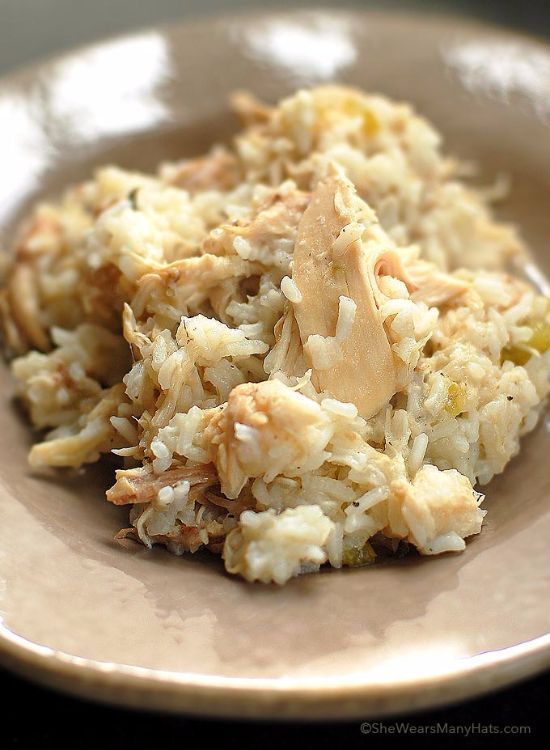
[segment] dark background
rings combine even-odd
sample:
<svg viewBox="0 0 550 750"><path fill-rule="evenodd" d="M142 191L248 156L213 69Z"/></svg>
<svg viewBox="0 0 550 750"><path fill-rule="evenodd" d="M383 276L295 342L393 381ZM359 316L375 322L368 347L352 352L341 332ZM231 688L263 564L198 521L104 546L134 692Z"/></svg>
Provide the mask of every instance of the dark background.
<svg viewBox="0 0 550 750"><path fill-rule="evenodd" d="M532 744L542 748L548 744L550 676L542 676L483 698L430 712L381 720L387 730L398 721L409 722L413 727L435 726L438 722L449 726L474 725L469 738L451 734L361 734L360 721L328 724L288 724L216 721L121 710L68 697L33 685L0 669L0 693L2 700L0 719L0 748L63 748L108 750L117 748L174 747L195 748L213 745L221 748L269 748L291 746L306 750L313 748L369 748L395 741L406 743L421 741L431 746L444 747L449 744L472 747L521 747ZM330 2L291 2L286 0L102 0L0 0L0 74L31 61L95 39L145 26L202 14L216 15L250 7L269 9L319 5L330 6ZM333 3L337 7L371 7L461 14L550 38L550 0L362 0ZM481 727L503 727L507 725L530 726L530 735L483 733Z"/></svg>
<svg viewBox="0 0 550 750"><path fill-rule="evenodd" d="M209 750L212 746L218 750L273 750L318 750L326 748L333 750L371 750L395 742L403 746L421 742L428 747L446 748L450 745L469 749L496 747L500 748L548 747L548 693L550 678L543 676L484 698L435 711L379 720L387 728L400 722L416 727L437 726L438 722L453 727L473 725L470 737L456 734L361 734L361 721L324 724L222 721L190 718L117 709L63 696L48 690L42 689L0 671L0 688L2 692L2 716L0 726L0 747L6 750L69 748L73 750L107 750L132 749ZM530 734L481 734L481 726L503 728L507 725L530 727Z"/></svg>

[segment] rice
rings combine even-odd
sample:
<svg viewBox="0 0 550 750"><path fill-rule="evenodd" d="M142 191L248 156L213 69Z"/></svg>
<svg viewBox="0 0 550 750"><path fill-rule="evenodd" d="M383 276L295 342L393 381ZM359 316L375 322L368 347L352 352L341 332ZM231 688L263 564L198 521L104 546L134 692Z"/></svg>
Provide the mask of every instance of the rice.
<svg viewBox="0 0 550 750"><path fill-rule="evenodd" d="M289 276L284 276L281 282L281 290L287 299L291 302L295 304L299 304L302 300L302 296L297 286L293 280Z"/></svg>
<svg viewBox="0 0 550 750"><path fill-rule="evenodd" d="M339 297L338 317L336 327L335 337L336 341L343 341L350 335L355 318L357 306L353 299L343 295Z"/></svg>
<svg viewBox="0 0 550 750"><path fill-rule="evenodd" d="M442 154L440 135L406 105L335 86L301 91L272 108L242 96L236 101L245 125L231 148L217 147L203 157L161 166L155 177L104 166L90 181L70 189L58 204L39 204L23 228L0 301L5 344L11 356L17 391L34 425L47 433L29 454L32 466L82 466L112 451L122 463L106 499L130 506L130 528L122 531L149 546L161 543L176 555L205 548L222 555L227 570L250 580L283 584L291 577L321 568L364 565L412 546L425 555L463 551L466 538L481 531L483 495L473 487L488 483L519 451L521 437L536 426L550 388L550 308L547 297L506 271L509 259L529 257L515 229L493 219L488 191L476 190L461 181L460 166Z"/></svg>

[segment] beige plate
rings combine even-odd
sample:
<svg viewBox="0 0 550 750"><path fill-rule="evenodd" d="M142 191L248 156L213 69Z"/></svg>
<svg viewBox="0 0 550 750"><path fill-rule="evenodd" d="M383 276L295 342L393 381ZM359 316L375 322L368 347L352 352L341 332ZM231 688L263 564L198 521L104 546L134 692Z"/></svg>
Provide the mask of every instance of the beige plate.
<svg viewBox="0 0 550 750"><path fill-rule="evenodd" d="M220 715L324 718L373 716L431 706L472 696L533 674L550 664L548 557L550 530L548 458L550 439L547 422L525 441L522 454L489 489L487 524L463 554L395 563L369 569L324 573L295 580L283 589L246 584L225 574L218 560L198 555L175 559L164 551L118 546L111 538L126 521L126 511L109 506L101 497L110 473L93 469L77 477L33 478L25 462L31 432L8 398L14 387L2 366L0 501L0 653L2 661L20 672L72 692L124 704ZM306 84L336 79L413 102L446 134L449 150L479 161L488 180L503 170L513 177L513 193L502 213L520 222L542 268L550 266L550 96L550 51L543 43L452 19L353 13L317 13L250 16L171 27L108 41L13 76L0 84L0 225L8 242L15 222L37 195L56 193L64 184L84 177L95 164L111 161L133 168L152 168L161 160L199 151L236 128L225 101L230 90L245 87L271 100Z"/></svg>

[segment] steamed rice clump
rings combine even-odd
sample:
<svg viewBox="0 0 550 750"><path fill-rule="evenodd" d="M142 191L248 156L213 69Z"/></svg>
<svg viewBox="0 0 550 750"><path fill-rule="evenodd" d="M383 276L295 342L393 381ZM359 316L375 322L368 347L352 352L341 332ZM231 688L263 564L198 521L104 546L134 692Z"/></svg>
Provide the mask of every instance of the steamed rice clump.
<svg viewBox="0 0 550 750"><path fill-rule="evenodd" d="M219 147L199 158L162 166L155 177L105 167L93 179L70 190L58 205L39 204L21 234L0 300L5 342L12 355L17 389L34 425L48 432L29 454L32 467L79 467L113 451L122 463L106 499L130 506L130 527L121 531L148 546L159 542L177 555L205 548L222 555L227 570L250 580L281 583L326 564L336 567L368 564L383 554L399 554L411 544L423 555L464 550L466 538L480 531L485 513L475 486L486 484L518 452L520 438L534 428L549 390L550 309L547 298L503 269L526 251L514 228L494 220L485 194L462 183L457 164L440 153L440 136L407 106L339 86L300 91L272 109L243 94L234 99L244 125L230 149Z"/></svg>

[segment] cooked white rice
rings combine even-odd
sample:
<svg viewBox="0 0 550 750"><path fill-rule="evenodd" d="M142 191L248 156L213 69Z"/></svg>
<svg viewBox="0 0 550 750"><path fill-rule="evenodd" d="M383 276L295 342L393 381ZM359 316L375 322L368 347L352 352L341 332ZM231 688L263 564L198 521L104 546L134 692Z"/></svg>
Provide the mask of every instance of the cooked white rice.
<svg viewBox="0 0 550 750"><path fill-rule="evenodd" d="M485 513L475 484L486 484L518 452L520 437L534 428L550 387L550 308L547 298L505 271L509 260L526 252L514 228L494 220L485 194L462 183L456 163L441 155L439 135L407 106L338 86L301 91L271 109L246 96L235 97L245 126L230 149L218 147L204 157L162 166L156 178L105 166L91 181L71 189L58 205L39 204L21 235L1 298L4 334L18 388L34 425L48 432L30 452L31 466L81 466L112 450L124 462L106 499L131 506L129 529L122 530L148 546L161 542L177 555L204 547L222 555L227 569L248 579L280 583L326 564L334 567L363 565L412 545L422 554L463 551L467 537L480 531Z"/></svg>

